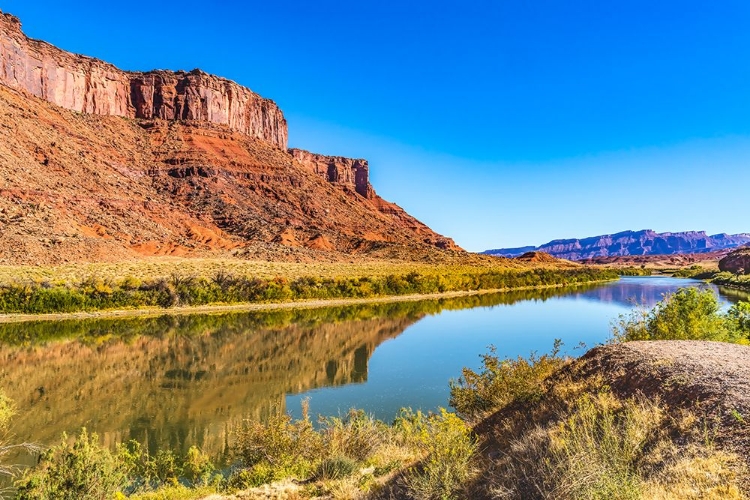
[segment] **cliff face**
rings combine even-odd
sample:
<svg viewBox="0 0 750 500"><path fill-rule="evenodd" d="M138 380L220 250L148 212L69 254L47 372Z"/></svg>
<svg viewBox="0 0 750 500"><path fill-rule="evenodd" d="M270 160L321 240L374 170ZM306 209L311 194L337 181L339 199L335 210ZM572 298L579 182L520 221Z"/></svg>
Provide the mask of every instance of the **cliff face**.
<svg viewBox="0 0 750 500"><path fill-rule="evenodd" d="M313 153L299 149L289 149L290 154L303 166L329 182L355 192L368 199L374 198L375 194L373 189L369 182L369 168L367 160L324 155Z"/></svg>
<svg viewBox="0 0 750 500"><path fill-rule="evenodd" d="M538 247L532 247L531 250L545 252L557 258L579 260L611 256L648 255L667 255L693 253L701 253L736 247L750 242L750 234L740 234L734 235L720 234L709 236L703 231L675 232L657 233L651 230L630 231L581 239L554 240ZM487 250L486 254L509 257L515 257L528 250L530 246L516 249L505 249Z"/></svg>
<svg viewBox="0 0 750 500"><path fill-rule="evenodd" d="M25 37L16 18L0 13L0 262L9 264L117 260L143 255L229 255L266 260L299 260L338 259L356 253L391 258L422 259L445 256L439 249L460 250L453 241L438 234L394 204L377 197L370 183L367 160L325 156L287 148L287 125L277 105L232 82L199 71L130 73L98 60L65 52L48 44Z"/></svg>
<svg viewBox="0 0 750 500"><path fill-rule="evenodd" d="M157 118L168 120L194 120L226 125L232 129L269 142L285 150L287 146L287 125L283 114L276 104L233 82L195 70L191 72L154 71L145 73L125 72L103 61L67 52L46 43L28 38L22 33L20 21L11 15L0 13L0 82L12 88L21 89L57 105L78 112L148 119Z"/></svg>

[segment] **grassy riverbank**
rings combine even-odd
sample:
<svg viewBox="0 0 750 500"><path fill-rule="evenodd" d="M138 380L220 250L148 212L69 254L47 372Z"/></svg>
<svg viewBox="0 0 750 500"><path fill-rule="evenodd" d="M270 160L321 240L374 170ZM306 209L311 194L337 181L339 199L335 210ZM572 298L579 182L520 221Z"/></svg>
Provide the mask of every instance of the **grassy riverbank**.
<svg viewBox="0 0 750 500"><path fill-rule="evenodd" d="M334 270L318 275L298 275L313 270L291 267L283 274L272 277L262 274L233 274L220 267L211 275L199 275L183 271L166 277L134 277L90 276L82 280L44 279L25 280L18 278L0 285L0 314L40 314L133 309L168 309L222 304L259 303L283 303L315 300L362 299L484 290L505 290L575 284L616 279L622 271L583 267L562 268L548 267L510 269L502 266L437 266L427 267L410 265L384 267L380 264L371 268L339 268L339 275L332 274Z"/></svg>

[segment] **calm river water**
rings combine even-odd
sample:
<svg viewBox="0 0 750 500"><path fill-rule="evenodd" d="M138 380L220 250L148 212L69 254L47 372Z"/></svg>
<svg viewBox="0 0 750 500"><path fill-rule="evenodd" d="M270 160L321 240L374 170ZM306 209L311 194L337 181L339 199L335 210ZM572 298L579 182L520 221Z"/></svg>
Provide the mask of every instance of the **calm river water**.
<svg viewBox="0 0 750 500"><path fill-rule="evenodd" d="M301 399L310 398L311 414L337 415L354 406L389 421L402 406L432 410L448 404L449 380L459 376L463 367L479 368L481 355L493 344L502 357L549 351L555 338L563 340L566 352L576 355L610 337L610 323L637 303L652 305L664 294L682 286L707 286L701 282L660 277L630 278L597 286L474 296L455 299L295 311L108 320L48 322L0 325L0 386L19 406L12 430L17 439L45 444L56 443L63 431L74 435L82 426L97 433L109 445L136 438L152 450L167 446L182 451L194 444L219 457L224 452L228 430L244 418L261 418L275 407L299 415ZM722 301L731 302L739 297L721 290Z"/></svg>

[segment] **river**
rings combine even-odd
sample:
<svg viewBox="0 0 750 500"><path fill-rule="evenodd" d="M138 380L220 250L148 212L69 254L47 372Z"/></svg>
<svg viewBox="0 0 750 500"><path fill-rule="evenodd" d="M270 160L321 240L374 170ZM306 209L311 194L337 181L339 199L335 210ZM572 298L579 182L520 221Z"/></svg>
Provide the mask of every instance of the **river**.
<svg viewBox="0 0 750 500"><path fill-rule="evenodd" d="M428 411L448 405L449 381L460 376L462 367L479 368L482 354L493 344L501 357L549 351L555 339L563 340L565 352L575 356L610 337L611 322L636 304L654 305L664 294L683 286L706 286L703 282L662 277L630 277L601 285L471 296L452 299L306 310L121 319L0 324L0 387L16 402L18 411L11 429L17 441L55 444L63 432L74 434L83 426L99 435L107 446L135 438L153 451L166 446L183 452L193 444L218 457L225 453L228 432L244 418L260 419L275 409L299 415L302 400L308 398L312 415L339 415L354 406L387 421L403 406ZM722 289L719 293L725 305L743 296Z"/></svg>

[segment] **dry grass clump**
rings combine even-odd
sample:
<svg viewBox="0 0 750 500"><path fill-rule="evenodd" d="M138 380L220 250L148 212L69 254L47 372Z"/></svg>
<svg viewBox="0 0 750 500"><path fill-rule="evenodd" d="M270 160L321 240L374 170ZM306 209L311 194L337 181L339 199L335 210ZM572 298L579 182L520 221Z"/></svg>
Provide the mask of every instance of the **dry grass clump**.
<svg viewBox="0 0 750 500"><path fill-rule="evenodd" d="M738 456L717 449L699 438L700 425L696 424L687 434L677 435L671 418L659 403L641 398L621 399L606 391L582 394L564 418L546 423L531 422L520 432L508 437L501 458L491 464L488 488L494 498L521 499L637 499L744 498L738 486L741 463ZM512 433L512 427L506 427L504 431Z"/></svg>
<svg viewBox="0 0 750 500"><path fill-rule="evenodd" d="M490 419L493 424L489 433L484 433L486 452L481 465L484 484L473 485L476 498L529 499L621 499L744 498L739 487L743 464L738 456L717 448L711 443L709 425L688 411L672 416L662 404L642 397L620 398L593 379L583 384L559 377L545 396L528 404L511 403Z"/></svg>
<svg viewBox="0 0 750 500"><path fill-rule="evenodd" d="M295 421L285 415L272 416L266 423L248 422L235 431L231 443L242 466L228 480L232 488L256 488L262 485L293 478L308 485L304 495L348 499L363 498L369 494L375 494L399 473L411 497L424 500L450 498L470 478L475 450L475 441L468 427L459 417L444 410L433 416L404 409L391 426L373 419L362 412L353 410L343 418L329 418L321 420L319 429L314 428L303 406L303 418Z"/></svg>

